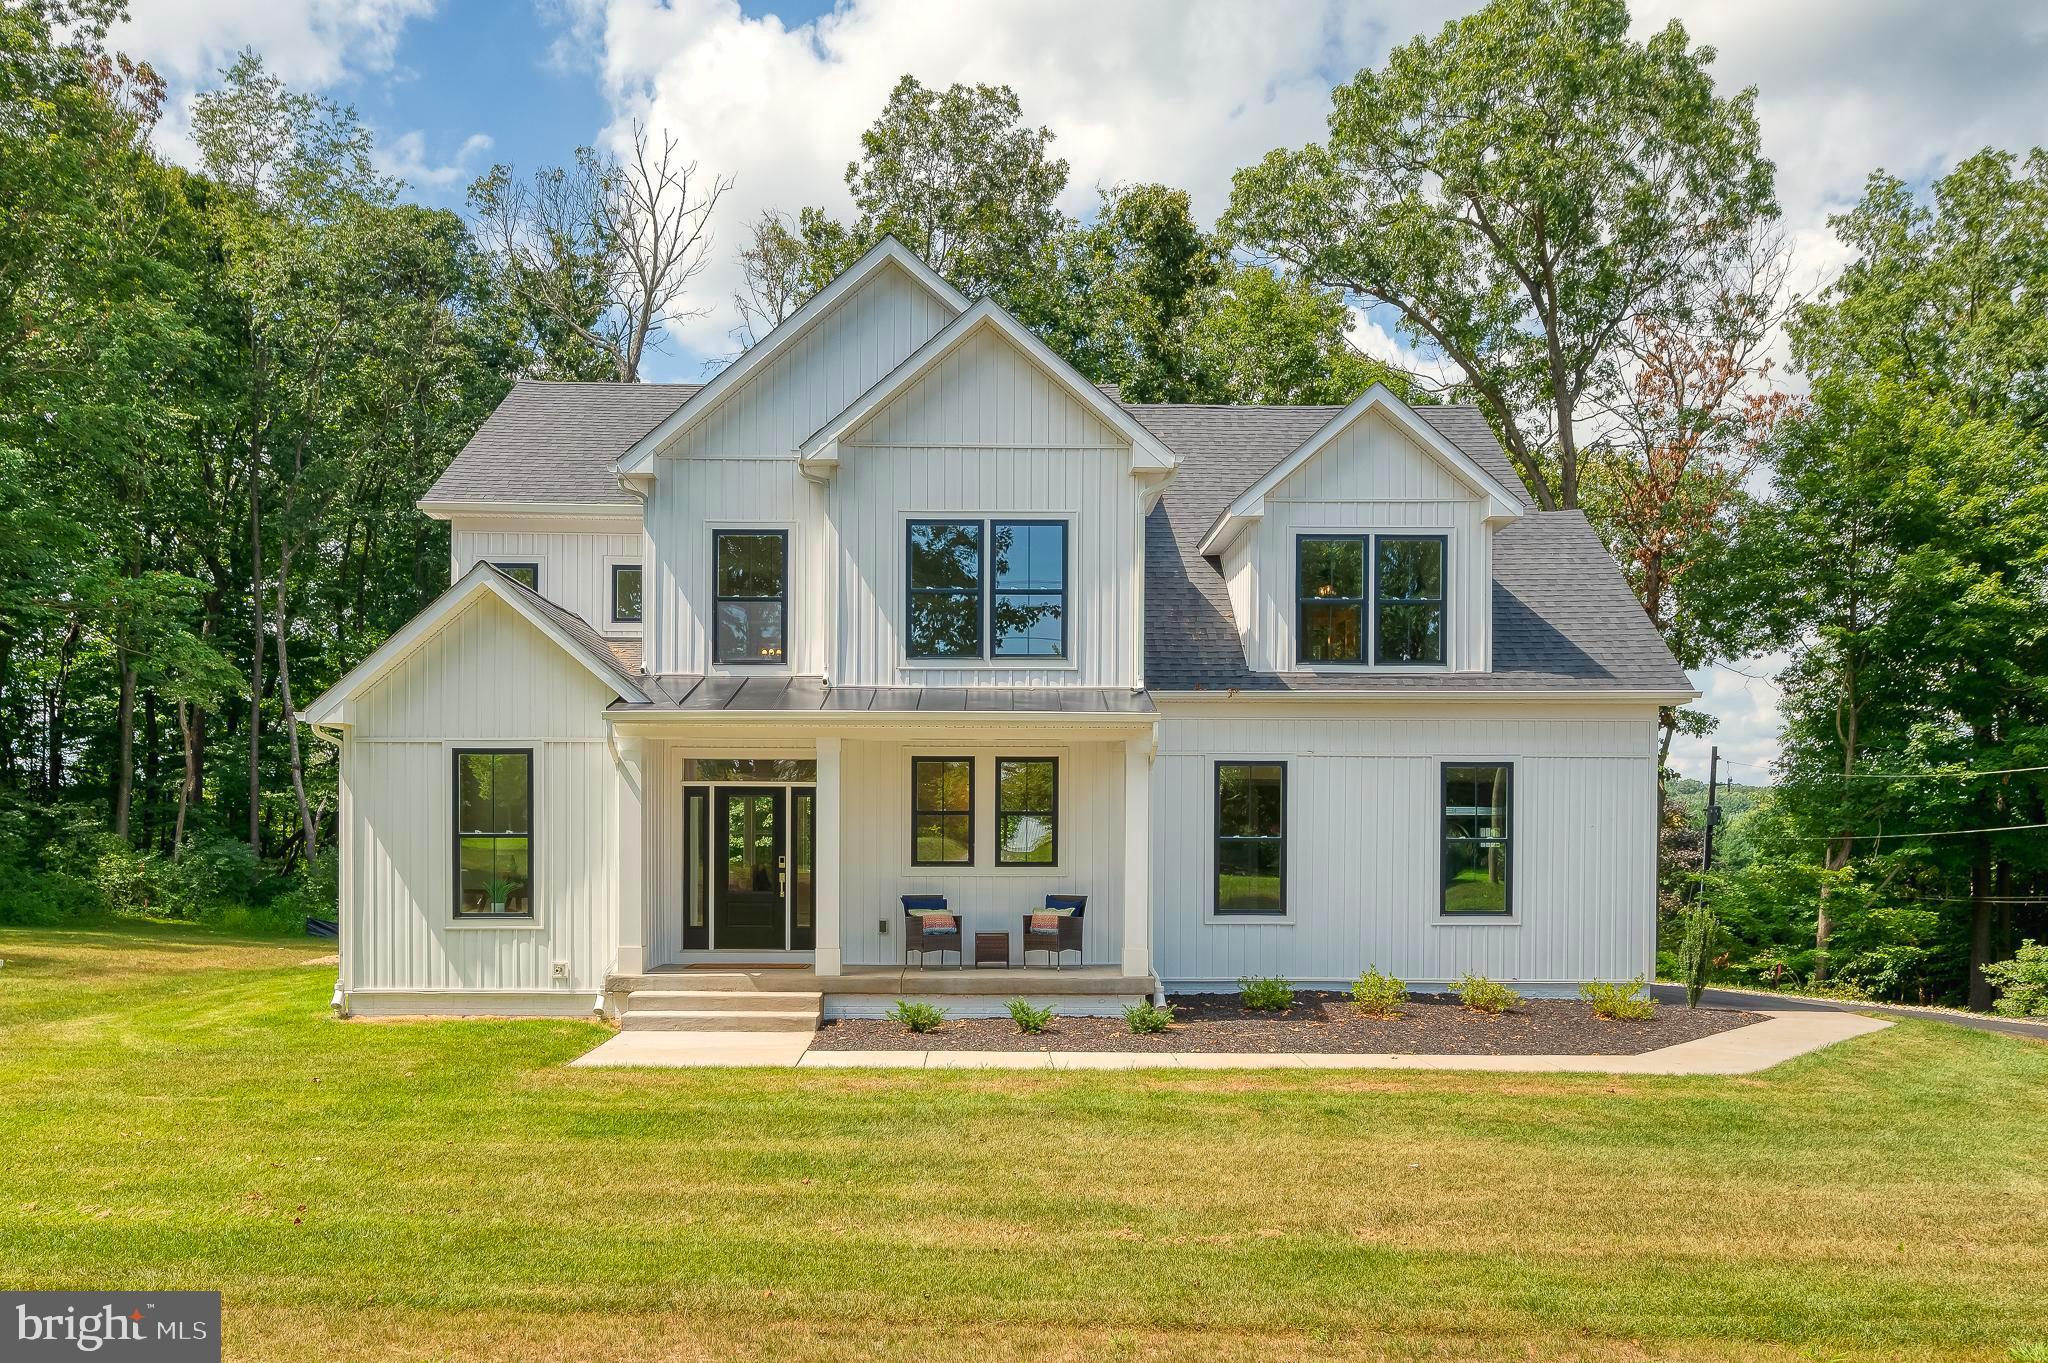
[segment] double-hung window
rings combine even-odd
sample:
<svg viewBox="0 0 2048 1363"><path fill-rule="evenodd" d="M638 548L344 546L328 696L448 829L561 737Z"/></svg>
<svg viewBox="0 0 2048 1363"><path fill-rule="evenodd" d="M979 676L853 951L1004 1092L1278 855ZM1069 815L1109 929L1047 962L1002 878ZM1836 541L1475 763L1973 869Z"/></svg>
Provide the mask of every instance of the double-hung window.
<svg viewBox="0 0 2048 1363"><path fill-rule="evenodd" d="M1512 764L1445 764L1442 768L1443 860L1442 913L1447 916L1486 915L1506 916L1511 912Z"/></svg>
<svg viewBox="0 0 2048 1363"><path fill-rule="evenodd" d="M621 564L611 566L611 602L610 619L616 623L640 623L643 617L642 589L643 573L641 564Z"/></svg>
<svg viewBox="0 0 2048 1363"><path fill-rule="evenodd" d="M1364 536L1316 536L1302 536L1298 541L1298 629L1301 659L1306 662L1366 663L1367 571L1368 538Z"/></svg>
<svg viewBox="0 0 2048 1363"><path fill-rule="evenodd" d="M1051 866L1057 864L1057 759L1049 758L998 758L996 764L996 863L1002 866Z"/></svg>
<svg viewBox="0 0 2048 1363"><path fill-rule="evenodd" d="M788 534L780 530L720 530L714 532L714 661L720 664L775 665L788 662Z"/></svg>
<svg viewBox="0 0 2048 1363"><path fill-rule="evenodd" d="M533 760L532 749L459 749L454 752L455 917L465 919L530 919L534 917L532 890Z"/></svg>
<svg viewBox="0 0 2048 1363"><path fill-rule="evenodd" d="M1067 655L1068 525L1062 521L954 519L908 522L906 565L906 654L913 659L1064 659Z"/></svg>
<svg viewBox="0 0 2048 1363"><path fill-rule="evenodd" d="M1375 661L1388 665L1441 664L1444 658L1445 582L1445 538L1440 536L1378 535L1375 577Z"/></svg>
<svg viewBox="0 0 2048 1363"><path fill-rule="evenodd" d="M912 864L918 866L972 865L974 860L973 811L974 764L972 757L913 757L912 762Z"/></svg>
<svg viewBox="0 0 2048 1363"><path fill-rule="evenodd" d="M1445 660L1446 578L1447 537L1439 535L1317 533L1297 536L1296 593L1297 658L1301 664L1441 665Z"/></svg>
<svg viewBox="0 0 2048 1363"><path fill-rule="evenodd" d="M1281 915L1285 913L1286 764L1282 762L1218 761L1215 768L1215 867L1214 912L1217 916Z"/></svg>

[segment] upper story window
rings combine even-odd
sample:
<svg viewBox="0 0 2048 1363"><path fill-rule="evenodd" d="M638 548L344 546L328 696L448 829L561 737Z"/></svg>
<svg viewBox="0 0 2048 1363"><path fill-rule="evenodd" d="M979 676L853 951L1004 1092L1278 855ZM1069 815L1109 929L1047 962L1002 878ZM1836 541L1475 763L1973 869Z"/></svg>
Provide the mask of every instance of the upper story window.
<svg viewBox="0 0 2048 1363"><path fill-rule="evenodd" d="M915 658L980 657L982 652L981 607L983 524L977 521L911 521L908 528L908 653Z"/></svg>
<svg viewBox="0 0 2048 1363"><path fill-rule="evenodd" d="M611 571L611 620L616 623L640 623L643 617L642 590L642 566L638 564L613 564Z"/></svg>
<svg viewBox="0 0 2048 1363"><path fill-rule="evenodd" d="M1436 535L1362 535L1314 534L1297 537L1297 655L1301 664L1441 665L1445 660L1445 633L1447 537Z"/></svg>
<svg viewBox="0 0 2048 1363"><path fill-rule="evenodd" d="M1302 661L1365 663L1367 538L1363 536L1302 536L1298 541L1298 636Z"/></svg>
<svg viewBox="0 0 2048 1363"><path fill-rule="evenodd" d="M993 552L992 655L999 657L1063 658L1065 654L1067 528L1064 522L1016 522L992 521L990 538Z"/></svg>
<svg viewBox="0 0 2048 1363"><path fill-rule="evenodd" d="M1376 582L1376 661L1383 664L1441 664L1444 659L1445 587L1445 538L1440 536L1408 536L1380 535L1377 541Z"/></svg>
<svg viewBox="0 0 2048 1363"><path fill-rule="evenodd" d="M781 664L788 660L788 537L786 531L722 530L714 532L714 660L720 664Z"/></svg>
<svg viewBox="0 0 2048 1363"><path fill-rule="evenodd" d="M493 561L493 566L501 572L512 578L536 593L540 592L540 567L537 562Z"/></svg>
<svg viewBox="0 0 2048 1363"><path fill-rule="evenodd" d="M1061 659L1067 657L1067 524L1061 521L971 520L916 520L908 523L906 570L906 653L913 659Z"/></svg>

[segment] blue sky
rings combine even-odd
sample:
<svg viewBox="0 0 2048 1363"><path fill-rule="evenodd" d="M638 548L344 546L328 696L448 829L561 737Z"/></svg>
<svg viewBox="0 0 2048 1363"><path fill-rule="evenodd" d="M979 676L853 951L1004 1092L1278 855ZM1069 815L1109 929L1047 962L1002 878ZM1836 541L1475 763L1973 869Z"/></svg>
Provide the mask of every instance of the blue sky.
<svg viewBox="0 0 2048 1363"><path fill-rule="evenodd" d="M292 85L352 102L378 135L386 166L405 175L420 202L459 209L467 182L495 160L529 169L566 160L578 144L617 145L635 121L675 136L705 171L736 177L713 228L718 239L692 302L708 315L679 322L650 379L696 379L709 359L728 353L736 248L746 224L764 209L848 211L841 172L894 81L908 71L931 86L973 80L1012 86L1029 120L1051 127L1072 170L1063 208L1085 216L1100 185L1157 181L1186 188L1205 220L1226 206L1231 172L1274 148L1320 137L1334 83L1384 60L1392 45L1434 30L1472 0L714 0L141 0L114 41L168 75L173 100L158 139L171 156L190 157L183 112L237 49L250 44ZM1631 0L1639 35L1681 17L1694 40L1714 45L1722 88L1753 86L1803 290L1819 287L1844 261L1825 218L1851 204L1874 166L1919 183L1987 144L2019 149L2048 143L2048 7L1991 0ZM1714 740L1738 760L1768 762L1777 730L1772 660L1749 660L1696 676L1723 727ZM1352 336L1369 354L1415 363L1381 315L1360 315ZM1682 739L1673 750L1680 769L1704 771L1705 745Z"/></svg>

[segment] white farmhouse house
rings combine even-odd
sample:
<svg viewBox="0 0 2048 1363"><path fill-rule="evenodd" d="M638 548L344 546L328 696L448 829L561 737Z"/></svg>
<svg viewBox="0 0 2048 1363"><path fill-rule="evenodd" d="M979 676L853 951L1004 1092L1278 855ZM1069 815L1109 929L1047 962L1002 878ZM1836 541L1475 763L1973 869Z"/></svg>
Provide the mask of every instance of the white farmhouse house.
<svg viewBox="0 0 2048 1363"><path fill-rule="evenodd" d="M705 386L519 383L419 505L452 525L452 587L303 714L341 752L341 963L337 1005L346 1012L576 1013L676 1007L664 982L706 978L858 1012L907 993L1058 996L1083 1005L1270 976L1341 985L1372 964L1423 988L1474 972L1540 991L1649 972L1654 962L1656 711L1696 695L1580 513L1534 511L1483 419L1468 406L1408 406L1380 387L1344 408L1126 404L1081 377L993 302L971 303L889 239ZM1086 897L1063 952L1042 954L1023 932L1049 895ZM941 896L960 932L905 913L904 896Z"/></svg>

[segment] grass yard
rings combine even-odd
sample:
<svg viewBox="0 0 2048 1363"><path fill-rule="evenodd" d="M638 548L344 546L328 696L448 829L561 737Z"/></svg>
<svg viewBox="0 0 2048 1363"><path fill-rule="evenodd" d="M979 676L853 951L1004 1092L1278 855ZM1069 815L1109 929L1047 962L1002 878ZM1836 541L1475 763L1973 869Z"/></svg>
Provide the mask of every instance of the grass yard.
<svg viewBox="0 0 2048 1363"><path fill-rule="evenodd" d="M303 964L326 947L126 924L94 930L0 930L0 1281L11 1287L194 1287L226 1292L228 1356L269 1359L1215 1359L2048 1359L2048 1045L1912 1021L1746 1080L1380 1073L572 1072L561 1063L603 1038L600 1026L573 1022L336 1023L325 1012L334 970Z"/></svg>

